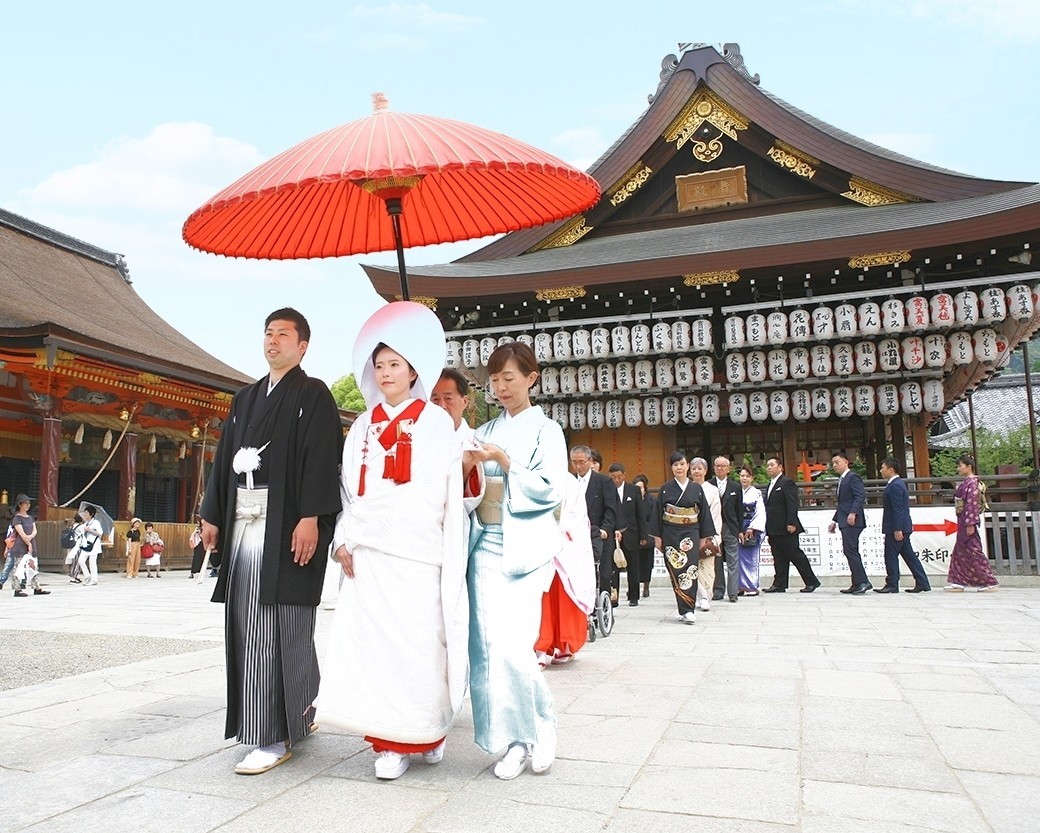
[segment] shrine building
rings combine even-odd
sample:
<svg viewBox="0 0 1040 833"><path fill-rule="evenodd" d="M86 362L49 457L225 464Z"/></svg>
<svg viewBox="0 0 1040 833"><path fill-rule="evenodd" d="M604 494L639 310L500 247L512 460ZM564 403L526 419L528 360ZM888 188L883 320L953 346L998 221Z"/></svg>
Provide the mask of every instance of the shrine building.
<svg viewBox="0 0 1040 833"><path fill-rule="evenodd" d="M766 456L781 453L789 474L829 464L832 450L845 449L875 473L879 459L890 454L910 462L913 475L929 476L927 433L932 422L1003 367L1013 350L1040 327L1040 274L1030 264L1040 237L1040 185L976 178L902 156L832 127L765 91L745 66L738 45L694 45L668 58L647 109L590 169L604 191L598 205L565 222L511 233L450 264L408 269L413 297L435 308L448 334L448 362L482 383L488 354L501 342L518 339L533 346L543 371L533 399L564 428L570 444L586 443L658 484L668 477L667 456L677 448L709 458L724 453L760 467ZM394 299L399 280L395 269L368 265L365 272L382 297Z"/></svg>

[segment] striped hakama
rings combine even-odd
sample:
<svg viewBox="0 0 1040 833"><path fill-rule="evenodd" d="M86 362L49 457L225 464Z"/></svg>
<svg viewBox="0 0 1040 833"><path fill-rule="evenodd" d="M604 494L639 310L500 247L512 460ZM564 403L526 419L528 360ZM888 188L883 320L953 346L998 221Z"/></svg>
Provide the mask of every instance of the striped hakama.
<svg viewBox="0 0 1040 833"><path fill-rule="evenodd" d="M319 670L314 642L316 609L310 606L260 604L260 578L266 527L267 488L238 489L235 522L227 555L230 561L226 614L228 675L235 675L236 683L232 688L239 693L237 735L239 742L250 745L264 746L283 741L296 741L306 736L313 717L313 702L318 692Z"/></svg>

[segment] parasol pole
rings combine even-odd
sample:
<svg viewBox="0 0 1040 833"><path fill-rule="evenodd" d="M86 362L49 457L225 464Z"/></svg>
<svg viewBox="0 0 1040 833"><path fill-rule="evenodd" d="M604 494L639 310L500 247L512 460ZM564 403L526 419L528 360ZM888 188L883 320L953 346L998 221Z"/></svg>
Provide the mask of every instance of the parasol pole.
<svg viewBox="0 0 1040 833"><path fill-rule="evenodd" d="M406 301L410 300L402 239L401 226L402 201L400 197L392 197L385 200L387 212L391 219L394 235L402 294L402 300Z"/></svg>

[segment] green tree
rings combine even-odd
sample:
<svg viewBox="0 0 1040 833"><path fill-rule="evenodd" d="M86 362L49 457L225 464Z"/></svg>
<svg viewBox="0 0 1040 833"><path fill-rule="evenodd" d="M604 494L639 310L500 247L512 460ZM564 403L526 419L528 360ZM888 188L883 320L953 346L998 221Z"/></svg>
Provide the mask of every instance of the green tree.
<svg viewBox="0 0 1040 833"><path fill-rule="evenodd" d="M359 413L366 411L366 404L357 384L353 373L338 379L330 388L338 407Z"/></svg>
<svg viewBox="0 0 1040 833"><path fill-rule="evenodd" d="M502 411L501 407L493 404L489 405L487 401L484 389L476 385L471 385L469 394L470 404L464 416L471 426L475 428L497 417Z"/></svg>
<svg viewBox="0 0 1040 833"><path fill-rule="evenodd" d="M1024 425L1004 433L981 428L976 431L977 461L977 473L984 476L994 474L997 466L1010 464L1017 465L1025 475L1033 471L1032 448L1029 425ZM965 453L972 453L970 435L963 434L963 447L955 449L945 449L932 455L930 461L932 477L957 478L956 462L958 455Z"/></svg>

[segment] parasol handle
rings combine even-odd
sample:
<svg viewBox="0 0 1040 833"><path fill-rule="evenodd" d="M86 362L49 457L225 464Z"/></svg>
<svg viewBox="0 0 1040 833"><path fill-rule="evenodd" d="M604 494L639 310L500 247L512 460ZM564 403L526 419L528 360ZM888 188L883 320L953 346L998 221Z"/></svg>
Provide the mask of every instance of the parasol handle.
<svg viewBox="0 0 1040 833"><path fill-rule="evenodd" d="M402 239L401 228L402 200L398 196L385 199L387 212L391 219L394 235L402 293L402 300L409 301L410 297L407 280L407 276Z"/></svg>

